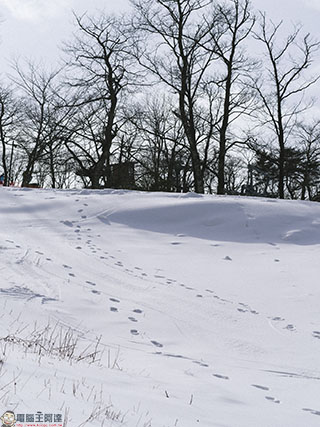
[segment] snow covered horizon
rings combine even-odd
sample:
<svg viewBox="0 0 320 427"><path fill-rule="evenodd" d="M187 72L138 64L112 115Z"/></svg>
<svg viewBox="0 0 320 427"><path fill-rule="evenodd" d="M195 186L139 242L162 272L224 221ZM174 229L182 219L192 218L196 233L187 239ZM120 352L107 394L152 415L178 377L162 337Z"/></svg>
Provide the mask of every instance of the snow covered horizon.
<svg viewBox="0 0 320 427"><path fill-rule="evenodd" d="M320 373L318 358L320 342L319 279L320 225L320 204L313 202L210 195L160 193L114 190L59 190L0 188L0 306L0 416L8 409L23 418L24 414L46 414L49 422L49 414L61 414L65 427L93 426L162 427L311 427L319 425L320 407L318 396ZM26 420L17 422L16 427L29 425Z"/></svg>

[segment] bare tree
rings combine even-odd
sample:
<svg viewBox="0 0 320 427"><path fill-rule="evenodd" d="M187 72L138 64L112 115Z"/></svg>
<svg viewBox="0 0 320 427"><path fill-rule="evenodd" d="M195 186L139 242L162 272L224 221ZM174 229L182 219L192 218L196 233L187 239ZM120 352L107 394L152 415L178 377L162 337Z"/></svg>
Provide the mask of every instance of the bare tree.
<svg viewBox="0 0 320 427"><path fill-rule="evenodd" d="M27 186L31 181L37 163L43 155L53 130L59 123L55 121L59 108L57 95L58 89L58 83L56 82L59 71L53 71L47 72L40 67L33 63L29 62L26 69L23 70L20 64L16 63L15 66L16 75L11 78L21 91L21 106L23 110L23 114L20 133L17 139L17 145L24 153L26 160L24 170L22 176L22 186ZM59 121L63 120L62 116Z"/></svg>
<svg viewBox="0 0 320 427"><path fill-rule="evenodd" d="M213 12L213 17L208 22L211 37L210 45L205 48L212 50L220 60L217 66L218 70L216 74L209 84L217 87L216 96L214 101L217 109L217 124L219 149L218 156L218 166L217 177L218 181L217 190L218 194L225 194L225 182L226 154L236 143L245 142L230 134L230 125L236 121L242 114L250 114L254 101L253 91L248 84L248 76L253 74L256 68L257 63L249 58L245 49L244 43L251 33L255 22L255 17L251 9L251 0L228 0L227 2L215 4Z"/></svg>
<svg viewBox="0 0 320 427"><path fill-rule="evenodd" d="M13 179L13 164L15 144L15 140L19 131L19 119L20 113L18 103L13 94L13 89L10 87L0 86L0 136L2 152L1 156L4 178L4 185L7 186Z"/></svg>
<svg viewBox="0 0 320 427"><path fill-rule="evenodd" d="M209 39L210 28L204 24L204 14L211 10L207 7L212 3L208 0L132 0L138 15L135 24L142 32L144 38L137 55L141 65L155 76L158 81L166 85L171 91L177 95L177 104L176 115L181 120L188 143L191 157L195 192L204 193L204 173L206 166L206 154L209 146L201 144L201 136L197 130L197 105L202 90L201 86L211 63L214 58L214 51L210 52L204 49ZM150 35L150 42L146 49L145 36Z"/></svg>
<svg viewBox="0 0 320 427"><path fill-rule="evenodd" d="M134 105L129 116L129 121L136 133L135 143L131 158L137 163L140 172L139 181L143 188L154 191L175 191L179 192L185 190L185 180L184 180L186 169L190 172L190 157L188 147L187 149L182 123L172 111L173 107L171 99L167 96L157 96L148 97L138 104Z"/></svg>
<svg viewBox="0 0 320 427"><path fill-rule="evenodd" d="M296 27L284 39L282 33L282 21L277 24L267 21L266 14L261 14L260 30L254 34L255 39L262 43L265 49L267 58L266 71L260 81L256 81L254 86L261 100L260 118L264 124L268 125L275 136L278 147L277 165L278 169L278 195L282 200L285 196L285 173L286 151L289 138L292 134L293 127L297 120L298 114L305 110L307 106L304 101L304 97L308 88L318 81L319 76L311 76L307 74L315 55L319 48L319 42L313 41L309 34L302 36L300 26Z"/></svg>
<svg viewBox="0 0 320 427"><path fill-rule="evenodd" d="M307 199L312 200L319 197L320 191L320 120L315 120L310 123L299 123L296 130L297 146L301 154L301 159L299 167L299 181L302 201L303 200Z"/></svg>
<svg viewBox="0 0 320 427"><path fill-rule="evenodd" d="M108 176L110 169L111 148L123 121L120 113L122 101L124 102L130 86L137 77L136 70L134 66L135 62L131 54L133 41L131 35L131 30L126 25L123 19L102 15L98 18L92 18L84 15L75 17L78 31L74 41L65 45L64 51L68 54L67 59L67 84L75 90L74 100L71 105L78 108L82 117L86 117L85 121L87 125L87 129L79 129L77 133L78 138L68 144L68 148L78 165L79 173L83 178L88 177L93 188L99 188L103 179L108 181ZM78 157L78 150L86 155L86 161ZM100 116L104 120L98 124ZM93 118L92 124L89 119Z"/></svg>

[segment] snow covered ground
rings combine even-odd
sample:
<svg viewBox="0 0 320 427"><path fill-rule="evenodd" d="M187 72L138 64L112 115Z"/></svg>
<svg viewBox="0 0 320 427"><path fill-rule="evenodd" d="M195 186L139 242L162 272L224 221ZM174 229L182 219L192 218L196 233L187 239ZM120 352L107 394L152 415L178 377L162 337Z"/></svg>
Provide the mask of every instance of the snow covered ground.
<svg viewBox="0 0 320 427"><path fill-rule="evenodd" d="M320 203L265 199L116 191L64 191L0 188L0 411L12 410L16 413L61 413L67 427L89 426L168 427L311 427L320 425L320 262Z"/></svg>

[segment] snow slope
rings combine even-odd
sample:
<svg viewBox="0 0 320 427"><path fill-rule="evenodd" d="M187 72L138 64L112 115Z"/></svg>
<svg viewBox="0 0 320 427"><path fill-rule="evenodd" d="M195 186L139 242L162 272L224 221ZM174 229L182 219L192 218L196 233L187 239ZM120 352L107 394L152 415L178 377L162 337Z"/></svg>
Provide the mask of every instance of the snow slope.
<svg viewBox="0 0 320 427"><path fill-rule="evenodd" d="M310 427L320 425L320 366L320 278L320 205L316 203L252 198L148 193L106 190L100 191L64 191L0 188L0 411L10 409L17 413L62 412L68 427L88 426L169 427ZM74 344L74 354L69 355L60 348L71 340Z"/></svg>

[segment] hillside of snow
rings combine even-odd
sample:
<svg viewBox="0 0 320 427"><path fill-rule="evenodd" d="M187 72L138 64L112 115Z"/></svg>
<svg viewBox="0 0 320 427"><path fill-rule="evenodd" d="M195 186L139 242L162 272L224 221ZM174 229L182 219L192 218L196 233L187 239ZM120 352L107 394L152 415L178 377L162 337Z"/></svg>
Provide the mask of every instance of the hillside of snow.
<svg viewBox="0 0 320 427"><path fill-rule="evenodd" d="M188 194L147 193L113 190L91 191L60 191L37 189L0 188L0 415L8 409L18 413L61 413L66 427L122 427L312 427L320 424L320 366L320 203Z"/></svg>

